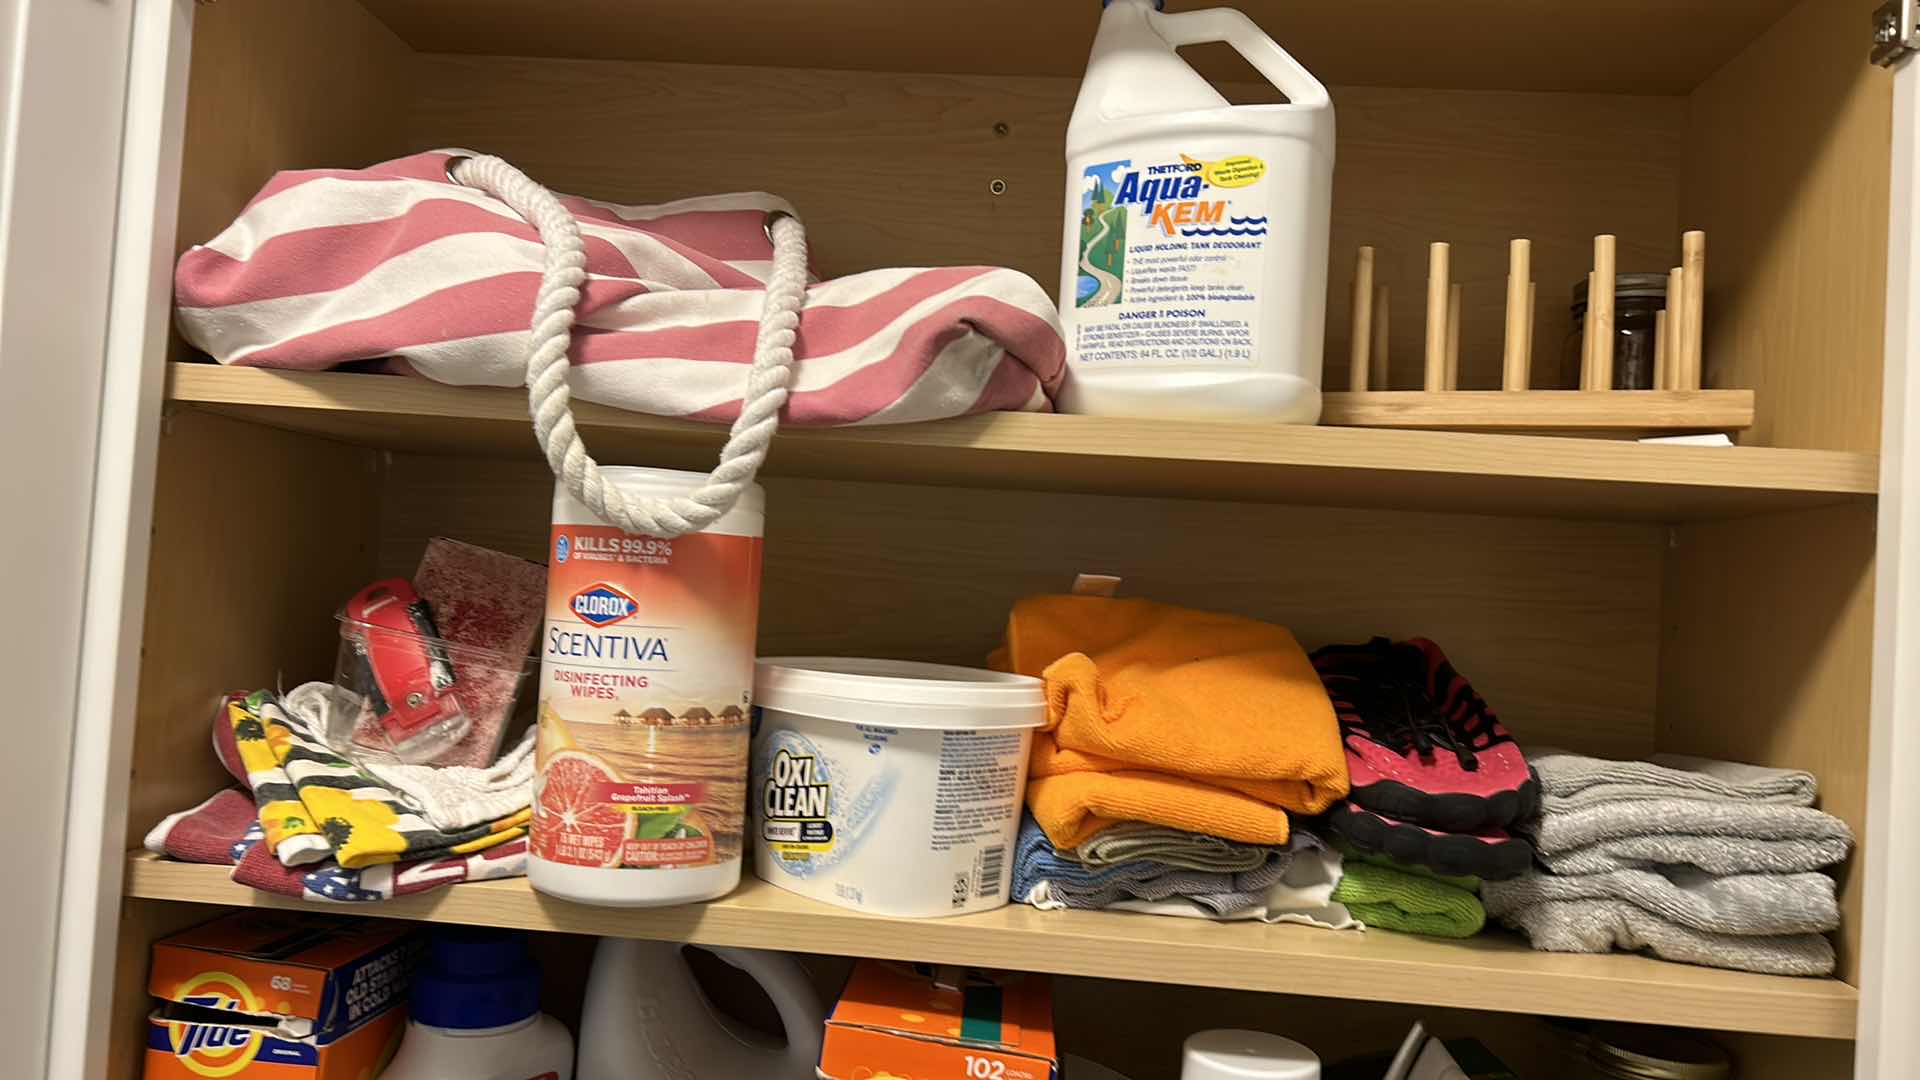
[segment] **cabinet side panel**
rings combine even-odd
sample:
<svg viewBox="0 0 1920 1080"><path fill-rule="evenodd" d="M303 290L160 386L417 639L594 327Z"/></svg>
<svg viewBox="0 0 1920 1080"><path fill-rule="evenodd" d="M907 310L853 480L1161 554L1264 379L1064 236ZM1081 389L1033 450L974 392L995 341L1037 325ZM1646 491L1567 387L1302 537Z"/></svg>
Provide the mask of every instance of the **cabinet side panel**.
<svg viewBox="0 0 1920 1080"><path fill-rule="evenodd" d="M1658 739L1661 750L1810 770L1819 781L1821 808L1846 820L1859 840L1865 835L1875 520L1873 507L1835 508L1688 526L1676 529L1665 572ZM1843 925L1836 938L1842 979L1858 982L1862 879L1857 854L1839 870Z"/></svg>
<svg viewBox="0 0 1920 1080"><path fill-rule="evenodd" d="M403 110L414 68L412 51L357 3L338 0L243 0L200 6L196 11L177 249L204 242L223 229L275 171L291 169L358 167L404 154Z"/></svg>
<svg viewBox="0 0 1920 1080"><path fill-rule="evenodd" d="M183 409L167 419L161 436L128 819L128 846L138 846L145 832L168 813L184 810L234 782L216 762L209 744L210 724L220 695L331 677L338 630L331 616L352 593L372 579L379 474L378 452Z"/></svg>
<svg viewBox="0 0 1920 1080"><path fill-rule="evenodd" d="M1706 386L1755 389L1757 421L1742 441L1762 445L1868 451L1878 450L1885 304L1891 78L1867 60L1865 7L1826 0L1806 0L1691 95L1682 227L1708 232L1707 294L1705 312Z"/></svg>

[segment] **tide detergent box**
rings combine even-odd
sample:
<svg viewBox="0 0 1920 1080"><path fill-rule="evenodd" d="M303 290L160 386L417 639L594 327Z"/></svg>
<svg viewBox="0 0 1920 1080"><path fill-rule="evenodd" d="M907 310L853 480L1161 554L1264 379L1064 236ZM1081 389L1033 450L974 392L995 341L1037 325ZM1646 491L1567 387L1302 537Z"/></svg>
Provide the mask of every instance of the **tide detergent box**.
<svg viewBox="0 0 1920 1080"><path fill-rule="evenodd" d="M1046 976L949 967L932 967L863 960L856 966L826 1026L819 1075L826 1080L1053 1080L1058 1069L1052 1021L1050 983Z"/></svg>
<svg viewBox="0 0 1920 1080"><path fill-rule="evenodd" d="M195 1080L234 1077L300 1080L373 1080L390 1060L404 1033L409 974L419 946L410 924L337 916L320 916L270 911L244 911L214 920L155 943L148 991L163 1003L150 1015L144 1076L149 1080Z"/></svg>

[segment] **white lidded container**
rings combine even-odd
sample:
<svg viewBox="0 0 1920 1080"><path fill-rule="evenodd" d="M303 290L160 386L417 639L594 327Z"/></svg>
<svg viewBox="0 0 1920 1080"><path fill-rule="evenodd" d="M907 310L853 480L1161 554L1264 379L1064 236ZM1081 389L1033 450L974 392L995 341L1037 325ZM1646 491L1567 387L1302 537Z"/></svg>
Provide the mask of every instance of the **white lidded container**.
<svg viewBox="0 0 1920 1080"><path fill-rule="evenodd" d="M1296 1041L1268 1033L1243 1030L1212 1030L1198 1033L1188 1038L1184 1044L1181 1080L1321 1080L1320 1059L1313 1051Z"/></svg>
<svg viewBox="0 0 1920 1080"><path fill-rule="evenodd" d="M1009 903L1013 852L1024 794L1032 731L1045 723L1044 684L1030 677L943 665L872 659L796 657L759 660L755 689L756 715L751 791L756 874L770 883L817 900L888 916L929 917L987 911Z"/></svg>
<svg viewBox="0 0 1920 1080"><path fill-rule="evenodd" d="M753 484L731 510L704 531L670 539L629 534L604 522L557 485L549 546L548 603L542 638L537 762L528 877L538 891L578 902L614 906L662 906L717 898L736 888L741 874L764 513L764 490ZM606 480L630 497L685 495L707 482L703 473L603 466Z"/></svg>
<svg viewBox="0 0 1920 1080"><path fill-rule="evenodd" d="M1066 137L1067 185L1060 306L1070 365L1060 404L1066 412L1158 418L1259 418L1310 425L1319 418L1335 133L1334 110L1325 87L1243 14L1226 8L1165 15L1160 0L1108 0ZM1217 42L1229 44L1288 98L1285 104L1232 105L1175 51L1182 46Z"/></svg>

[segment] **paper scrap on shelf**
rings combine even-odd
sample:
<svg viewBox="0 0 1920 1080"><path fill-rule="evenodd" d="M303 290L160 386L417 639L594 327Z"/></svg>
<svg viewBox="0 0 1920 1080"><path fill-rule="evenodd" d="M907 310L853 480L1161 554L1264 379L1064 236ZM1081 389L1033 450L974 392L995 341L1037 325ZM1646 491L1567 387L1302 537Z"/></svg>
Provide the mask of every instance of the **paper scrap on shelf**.
<svg viewBox="0 0 1920 1080"><path fill-rule="evenodd" d="M1725 433L1715 433L1641 438L1638 442L1645 444L1659 444L1730 447L1735 445Z"/></svg>

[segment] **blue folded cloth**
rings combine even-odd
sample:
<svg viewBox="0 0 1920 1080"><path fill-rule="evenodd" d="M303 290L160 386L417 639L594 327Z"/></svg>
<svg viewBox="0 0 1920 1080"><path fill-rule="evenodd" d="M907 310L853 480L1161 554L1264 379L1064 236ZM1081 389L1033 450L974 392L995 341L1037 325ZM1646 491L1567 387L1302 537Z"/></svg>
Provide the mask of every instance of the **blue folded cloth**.
<svg viewBox="0 0 1920 1080"><path fill-rule="evenodd" d="M1013 899L1025 902L1036 886L1046 882L1052 898L1072 908L1099 909L1127 899L1158 901L1180 896L1223 916L1264 904L1269 889L1283 878L1293 851L1320 843L1313 835L1296 829L1287 848L1272 848L1264 865L1248 871L1233 873L1192 870L1151 860L1135 860L1104 866L1091 866L1059 853L1031 814L1025 814L1014 851Z"/></svg>

